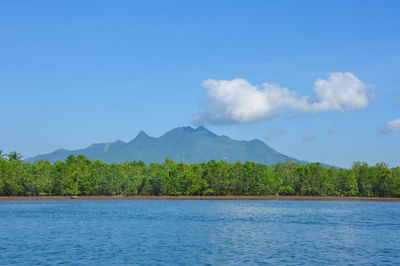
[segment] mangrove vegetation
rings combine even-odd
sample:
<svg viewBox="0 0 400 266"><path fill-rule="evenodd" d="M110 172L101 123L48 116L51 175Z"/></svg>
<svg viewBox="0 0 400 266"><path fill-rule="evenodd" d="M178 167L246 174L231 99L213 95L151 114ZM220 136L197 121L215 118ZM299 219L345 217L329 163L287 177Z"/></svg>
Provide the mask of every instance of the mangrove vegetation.
<svg viewBox="0 0 400 266"><path fill-rule="evenodd" d="M167 159L162 163L154 163L147 165L141 161L127 162L120 164L108 164L98 160L94 161L89 160L83 155L76 156L71 155L64 161L58 161L54 163L44 160L38 160L33 163L22 161L19 153L13 152L6 156L0 153L0 196L48 196L71 195L200 195L277 195L322 196L363 196L400 197L400 167L390 168L385 162L370 166L366 163L357 162L349 169L326 168L318 163L310 163L305 165L289 162L275 164L271 166L251 162L230 164L223 161L194 164L180 163Z"/></svg>

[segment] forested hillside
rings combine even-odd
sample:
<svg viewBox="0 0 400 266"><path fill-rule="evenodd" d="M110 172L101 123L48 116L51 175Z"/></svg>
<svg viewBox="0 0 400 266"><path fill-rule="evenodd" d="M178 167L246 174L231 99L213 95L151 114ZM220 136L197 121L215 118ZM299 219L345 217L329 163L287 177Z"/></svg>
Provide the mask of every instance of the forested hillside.
<svg viewBox="0 0 400 266"><path fill-rule="evenodd" d="M18 153L8 158L0 158L0 195L4 196L73 195L276 195L332 195L355 196L400 196L400 167L390 169L386 163L380 163L374 166L370 166L365 163L354 163L351 169L326 168L317 163L302 165L290 162L276 164L269 166L259 163L249 162L243 163L239 162L230 164L223 161L194 164L176 163L169 159L162 163L154 163L147 165L142 162L128 162L120 164L108 164L98 160L92 162L82 155L76 157L71 155L64 161L59 161L53 164L49 161L39 160L34 163L24 162L19 158Z"/></svg>

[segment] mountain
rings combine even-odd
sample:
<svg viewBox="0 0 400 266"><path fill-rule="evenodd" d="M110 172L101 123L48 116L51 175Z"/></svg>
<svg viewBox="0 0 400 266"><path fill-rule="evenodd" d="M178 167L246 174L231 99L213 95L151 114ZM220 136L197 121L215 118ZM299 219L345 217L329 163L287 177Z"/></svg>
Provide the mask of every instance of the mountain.
<svg viewBox="0 0 400 266"><path fill-rule="evenodd" d="M127 161L144 161L146 164L154 162L162 162L169 158L177 162L199 163L214 160L218 161L223 160L229 163L251 161L270 165L276 163L291 160L294 162L306 163L277 152L262 141L258 140L244 141L234 140L226 136L219 136L201 126L195 129L191 127L180 127L169 131L160 137L152 137L142 131L131 141L127 143L122 141L118 141L110 143L93 144L84 149L71 151L61 149L48 154L40 155L28 159L25 161L33 162L38 159L47 159L52 162L60 160L64 161L68 156L72 154L76 156L82 154L92 160L98 159L108 163L121 163Z"/></svg>

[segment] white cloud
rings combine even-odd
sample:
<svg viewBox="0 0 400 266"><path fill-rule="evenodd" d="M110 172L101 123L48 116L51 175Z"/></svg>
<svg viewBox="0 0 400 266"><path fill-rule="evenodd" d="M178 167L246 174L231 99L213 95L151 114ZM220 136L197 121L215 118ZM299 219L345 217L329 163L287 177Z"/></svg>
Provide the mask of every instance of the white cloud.
<svg viewBox="0 0 400 266"><path fill-rule="evenodd" d="M201 113L197 115L194 119L201 123L203 121L213 123L245 123L260 120L269 119L280 114L281 110L288 107L300 108L301 109L307 106L307 97L298 98L295 93L287 88L282 88L274 84L263 83L260 88L251 84L243 79L235 79L231 81L210 79L202 82L203 88L207 91L208 101L205 105L205 110Z"/></svg>
<svg viewBox="0 0 400 266"><path fill-rule="evenodd" d="M385 134L388 133L393 132L400 131L400 118L397 118L397 119L387 122L387 124L381 129L381 133Z"/></svg>
<svg viewBox="0 0 400 266"><path fill-rule="evenodd" d="M348 72L346 73L330 73L328 80L317 79L314 84L315 101L310 106L309 111L313 112L334 111L343 111L357 109L361 109L367 107L369 103L368 86L353 74Z"/></svg>
<svg viewBox="0 0 400 266"><path fill-rule="evenodd" d="M210 79L202 82L202 86L207 92L208 101L204 105L204 109L198 114L193 116L193 123L198 124L211 123L215 124L232 123L246 123L256 121L271 119L280 115L295 112L317 113L327 111L344 111L364 108L369 105L368 86L351 73L330 73L328 80L317 79L314 85L314 89L315 97L314 101L310 101L310 96L297 96L296 92L275 84L264 83L259 86L250 84L249 82L243 79L234 79L230 81L224 80L218 80Z"/></svg>

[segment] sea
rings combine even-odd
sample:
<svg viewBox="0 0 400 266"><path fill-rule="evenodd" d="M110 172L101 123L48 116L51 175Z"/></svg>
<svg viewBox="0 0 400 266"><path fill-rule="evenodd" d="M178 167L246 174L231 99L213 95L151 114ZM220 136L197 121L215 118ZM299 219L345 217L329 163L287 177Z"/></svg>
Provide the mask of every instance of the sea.
<svg viewBox="0 0 400 266"><path fill-rule="evenodd" d="M220 200L71 200L69 201L46 201L0 202L0 265L52 265L56 264L73 265L400 265L400 202L338 201L296 201L274 200L268 201Z"/></svg>

